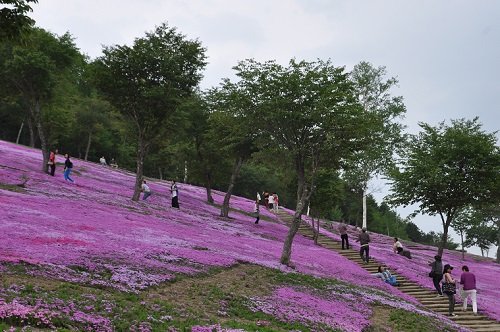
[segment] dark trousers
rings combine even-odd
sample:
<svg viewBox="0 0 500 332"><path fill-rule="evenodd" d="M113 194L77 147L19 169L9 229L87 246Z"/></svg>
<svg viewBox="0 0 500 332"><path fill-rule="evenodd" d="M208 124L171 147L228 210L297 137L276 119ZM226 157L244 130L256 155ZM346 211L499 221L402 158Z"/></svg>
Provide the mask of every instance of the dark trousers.
<svg viewBox="0 0 500 332"><path fill-rule="evenodd" d="M342 249L344 249L344 242L345 244L347 249L349 249L349 247L348 234L343 234L341 235L342 245Z"/></svg>
<svg viewBox="0 0 500 332"><path fill-rule="evenodd" d="M55 175L55 171L56 165L54 164L49 165L50 167L50 175L53 176Z"/></svg>
<svg viewBox="0 0 500 332"><path fill-rule="evenodd" d="M256 217L255 224L259 224L258 223L260 219L260 217L258 214Z"/></svg>
<svg viewBox="0 0 500 332"><path fill-rule="evenodd" d="M360 255L363 261L366 261L364 262L369 263L369 246L367 245L360 247ZM366 257L363 256L363 253L365 253Z"/></svg>
<svg viewBox="0 0 500 332"><path fill-rule="evenodd" d="M449 315L453 314L454 313L455 301L455 297L453 293L446 293L447 297L448 297L449 305L448 312L449 310Z"/></svg>
<svg viewBox="0 0 500 332"><path fill-rule="evenodd" d="M434 275L433 279L433 283L435 288L440 296L441 294L442 296L442 291L441 287L440 282L442 279L443 275L439 274L438 275Z"/></svg>
<svg viewBox="0 0 500 332"><path fill-rule="evenodd" d="M178 197L179 196L174 196L176 197L172 197L172 207L177 208L179 208Z"/></svg>

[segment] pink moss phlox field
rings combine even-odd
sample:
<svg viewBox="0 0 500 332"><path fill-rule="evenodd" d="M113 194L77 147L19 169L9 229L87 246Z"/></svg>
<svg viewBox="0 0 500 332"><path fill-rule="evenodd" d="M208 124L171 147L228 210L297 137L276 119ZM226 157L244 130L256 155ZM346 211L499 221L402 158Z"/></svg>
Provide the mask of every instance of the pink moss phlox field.
<svg viewBox="0 0 500 332"><path fill-rule="evenodd" d="M279 264L282 244L287 232L287 226L280 223L263 221L258 225L253 225L253 217L232 211L233 220L220 219L218 208L205 203L205 188L179 183L180 210L170 208L169 182L153 180L148 181L153 193L146 201L134 202L130 200L135 175L121 170L117 171L97 164L74 159L74 178L77 184L66 183L61 175L62 167L58 165L55 178L39 172L40 151L0 141L0 184L15 185L25 182L24 193L1 189L0 212L1 225L0 260L6 262L26 262L28 273L88 284L113 287L122 290L135 291L173 279L176 273L193 274L206 271L211 267L230 266L239 262L246 262L287 271L291 270ZM293 249L293 259L298 272L342 279L360 284L371 285L393 292L397 292L385 284L372 281L363 269L332 251L313 246L310 240L297 236ZM230 203L234 209L251 212L254 201L234 196ZM222 203L223 192L213 191L216 203ZM261 214L278 221L273 213L263 209Z"/></svg>
<svg viewBox="0 0 500 332"><path fill-rule="evenodd" d="M370 247L370 256L387 265L392 271L402 275L418 284L431 290L434 290L432 279L427 276L430 271L429 263L434 261L434 257L437 253L437 248L410 242L402 241L404 246L411 251L412 260L400 255L394 254L392 249L393 239L392 237L374 233L370 233L371 240ZM456 279L460 279L461 267L466 264L476 276L478 293L477 298L479 311L482 312L495 319L500 320L500 287L496 286L500 277L500 265L495 263L492 259L485 259L481 257L467 254L464 261L460 252L445 250L443 256L443 264L450 264L454 267L453 274ZM322 224L321 233L335 240L340 241L340 237L337 231L338 223L332 221L333 231L330 225ZM352 244L354 249L359 249L359 244L354 241L357 237L358 232L352 225L349 229L350 244ZM436 227L440 227L440 221L436 219ZM460 292L455 296L460 299Z"/></svg>

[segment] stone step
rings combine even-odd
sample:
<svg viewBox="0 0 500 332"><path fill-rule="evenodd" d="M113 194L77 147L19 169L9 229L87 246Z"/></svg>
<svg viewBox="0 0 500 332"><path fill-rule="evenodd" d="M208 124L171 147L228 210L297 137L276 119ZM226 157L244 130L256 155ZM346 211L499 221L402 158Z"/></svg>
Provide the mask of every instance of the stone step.
<svg viewBox="0 0 500 332"><path fill-rule="evenodd" d="M490 327L488 327L474 328L473 331L478 332L500 332L500 326L498 325Z"/></svg>

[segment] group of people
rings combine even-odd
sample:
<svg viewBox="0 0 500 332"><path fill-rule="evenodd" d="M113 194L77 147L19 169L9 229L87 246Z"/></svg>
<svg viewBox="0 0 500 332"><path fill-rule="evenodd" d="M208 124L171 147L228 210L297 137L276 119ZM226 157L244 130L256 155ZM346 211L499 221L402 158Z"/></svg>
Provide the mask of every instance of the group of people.
<svg viewBox="0 0 500 332"><path fill-rule="evenodd" d="M466 265L462 266L462 273L459 280L455 279L452 274L454 268L449 264L445 264L443 268L441 256L434 256L434 261L429 263L431 267L431 271L428 276L433 279L433 283L439 297L444 296L443 293L447 296L449 304L448 311L449 316L457 316L454 313L456 301L454 296L457 292L457 286L461 285L461 296L463 303L462 311L466 311L467 308L468 298L471 298L473 314L477 316L477 299L476 278Z"/></svg>
<svg viewBox="0 0 500 332"><path fill-rule="evenodd" d="M69 154L65 154L64 156L65 158L63 175L65 180L74 183L74 181L70 176L71 172L73 168L73 163L71 162ZM50 175L53 176L55 175L56 165L56 159L58 152L57 148L56 150L51 151L49 155L48 165L50 169L49 172Z"/></svg>
<svg viewBox="0 0 500 332"><path fill-rule="evenodd" d="M113 167L114 168L118 168L118 164L116 162L114 158L112 158L110 164L109 162L109 166ZM108 166L108 164L104 156L102 156L99 161L100 161L100 164L104 166Z"/></svg>
<svg viewBox="0 0 500 332"><path fill-rule="evenodd" d="M264 205L267 209L276 213L278 212L279 206L279 199L278 195L274 192L270 194L269 192L265 191L262 194L262 195L258 192L257 191L256 198L254 205L253 215L256 219L254 223L258 224L260 220L260 204Z"/></svg>
<svg viewBox="0 0 500 332"><path fill-rule="evenodd" d="M177 184L175 180L173 180L170 189L172 200L171 205L172 203L172 207L177 208L179 208L178 192L178 188ZM150 188L147 184L147 180L143 180L141 188L141 192L143 192L143 200L145 200L150 196L151 196L152 192Z"/></svg>
<svg viewBox="0 0 500 332"><path fill-rule="evenodd" d="M360 242L360 248L359 252L360 256L364 263L369 263L369 249L370 237L365 227L363 227L359 233L356 242ZM349 247L349 243L348 228L346 223L343 219L338 227L338 231L340 235L341 239L342 250L348 250L350 246Z"/></svg>

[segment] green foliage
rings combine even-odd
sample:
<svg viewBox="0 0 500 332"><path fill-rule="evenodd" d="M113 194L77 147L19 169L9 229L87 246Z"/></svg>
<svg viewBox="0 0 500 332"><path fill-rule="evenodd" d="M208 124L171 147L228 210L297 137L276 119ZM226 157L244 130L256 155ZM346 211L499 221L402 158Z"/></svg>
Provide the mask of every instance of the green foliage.
<svg viewBox="0 0 500 332"><path fill-rule="evenodd" d="M9 40L18 40L34 25L35 21L27 15L32 9L30 3L38 3L38 0L0 0L0 4L5 5L0 8L0 41Z"/></svg>
<svg viewBox="0 0 500 332"><path fill-rule="evenodd" d="M450 127L442 123L436 127L425 124L421 124L423 131L419 134L412 137L401 161L401 170L395 169L390 174L394 194L390 195L390 199L393 204L400 205L418 204L417 212L426 213L432 215L440 215L443 225L443 239L439 254L446 243L448 228L460 210L469 206L481 206L489 203L497 205L500 201L500 151L496 143L495 135L481 130L481 125L476 118L472 120L453 120Z"/></svg>

